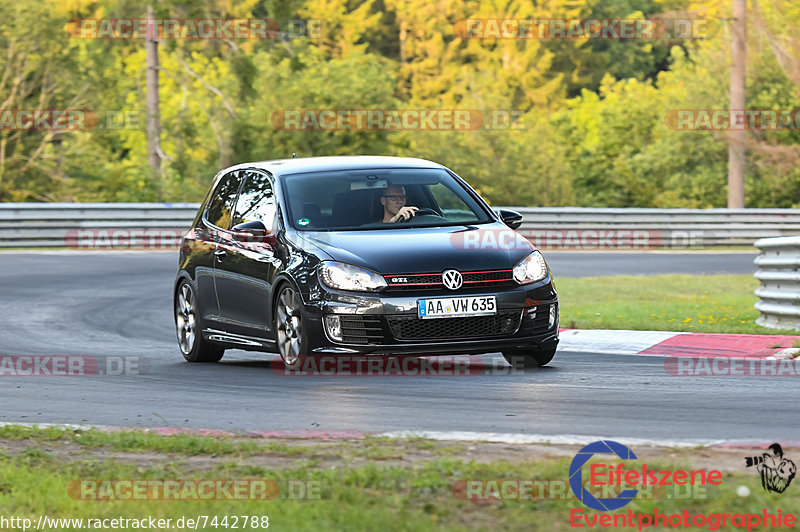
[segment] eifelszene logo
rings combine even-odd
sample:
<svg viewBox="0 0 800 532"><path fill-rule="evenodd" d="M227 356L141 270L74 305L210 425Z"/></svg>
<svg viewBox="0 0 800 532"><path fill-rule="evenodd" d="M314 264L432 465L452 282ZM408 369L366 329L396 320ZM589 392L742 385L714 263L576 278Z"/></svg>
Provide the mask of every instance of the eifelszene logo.
<svg viewBox="0 0 800 532"><path fill-rule="evenodd" d="M760 456L746 457L745 460L747 468L755 466L761 477L763 487L765 491L783 493L788 487L795 476L797 468L794 462L784 457L783 449L779 443L774 443L768 447L772 452L765 452Z"/></svg>
<svg viewBox="0 0 800 532"><path fill-rule="evenodd" d="M611 495L617 490L623 490L615 497L596 498L584 485L582 468L597 454L611 454L624 461L634 461L638 458L629 448L622 444L611 440L603 440L591 443L578 452L570 465L569 472L570 488L577 498L587 507L604 512L619 509L626 505L637 496L639 489L622 489L636 487L644 490L650 486L666 486L692 488L710 485L719 486L722 482L722 473L718 470L660 470L649 467L646 463L634 464L628 469L624 463L593 463L589 465L589 485L593 487L608 488Z"/></svg>
<svg viewBox="0 0 800 532"><path fill-rule="evenodd" d="M578 452L570 464L569 475L570 487L578 499L590 508L601 511L615 510L621 508L627 504L637 495L638 491L629 489L621 492L617 498L597 498L583 487L582 468L595 454L605 453L614 454L623 460L637 460L636 455L624 445L610 440L596 441L586 446Z"/></svg>

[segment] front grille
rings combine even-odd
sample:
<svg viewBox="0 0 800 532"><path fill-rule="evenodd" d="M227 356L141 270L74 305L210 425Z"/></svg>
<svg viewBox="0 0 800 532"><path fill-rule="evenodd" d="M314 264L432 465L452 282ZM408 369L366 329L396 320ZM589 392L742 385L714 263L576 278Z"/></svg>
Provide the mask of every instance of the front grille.
<svg viewBox="0 0 800 532"><path fill-rule="evenodd" d="M384 337L381 321L379 316L358 315L340 315L340 320L342 335L342 342L352 344L367 344L380 343Z"/></svg>
<svg viewBox="0 0 800 532"><path fill-rule="evenodd" d="M520 326L521 310L499 312L497 315L453 318L421 319L417 317L399 316L391 316L387 317L392 334L397 340L424 340L453 339L453 340L499 336L514 334Z"/></svg>
<svg viewBox="0 0 800 532"><path fill-rule="evenodd" d="M388 275L384 276L388 285L388 291L426 290L443 289L442 273L433 273L431 274L404 274ZM501 286L514 283L512 276L512 270L488 270L486 271L462 272L463 282L463 287L488 287ZM405 279L406 282L398 282L399 279Z"/></svg>
<svg viewBox="0 0 800 532"><path fill-rule="evenodd" d="M495 281L508 281L512 280L512 270L499 270L497 271L466 272L462 274L465 283L481 283Z"/></svg>

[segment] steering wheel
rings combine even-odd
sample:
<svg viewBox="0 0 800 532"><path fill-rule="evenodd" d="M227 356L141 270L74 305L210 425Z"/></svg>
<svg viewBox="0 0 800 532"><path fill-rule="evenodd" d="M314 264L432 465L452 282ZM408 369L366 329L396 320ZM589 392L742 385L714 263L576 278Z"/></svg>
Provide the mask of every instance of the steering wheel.
<svg viewBox="0 0 800 532"><path fill-rule="evenodd" d="M442 217L439 213L432 209L428 208L419 208L416 212L414 216L407 219L401 219L397 222L407 222L422 215L433 215L438 217Z"/></svg>

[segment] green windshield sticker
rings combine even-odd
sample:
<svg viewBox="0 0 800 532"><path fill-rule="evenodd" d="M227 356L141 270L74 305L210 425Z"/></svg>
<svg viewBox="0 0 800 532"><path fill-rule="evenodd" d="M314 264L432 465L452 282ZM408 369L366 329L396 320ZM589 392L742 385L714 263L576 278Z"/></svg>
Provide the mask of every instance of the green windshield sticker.
<svg viewBox="0 0 800 532"><path fill-rule="evenodd" d="M310 224L310 220L307 218L302 218L297 221L298 225L303 226Z"/></svg>

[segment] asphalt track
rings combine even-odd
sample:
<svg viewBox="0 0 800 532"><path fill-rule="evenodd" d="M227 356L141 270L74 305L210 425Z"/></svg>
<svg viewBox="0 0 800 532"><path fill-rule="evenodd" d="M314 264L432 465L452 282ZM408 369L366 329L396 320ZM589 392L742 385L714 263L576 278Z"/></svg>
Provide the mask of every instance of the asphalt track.
<svg viewBox="0 0 800 532"><path fill-rule="evenodd" d="M0 377L0 422L57 423L274 431L304 430L377 432L401 430L464 431L542 435L576 435L656 439L748 440L762 442L800 440L800 412L790 406L798 387L794 378L732 378L676 377L666 374L662 357L559 352L550 367L522 373L508 372L500 355L485 355L474 360L485 367L477 375L424 377L280 376L275 356L229 350L220 364L185 364L178 350L173 329L170 292L177 263L174 253L6 253L0 254L0 355L87 355L102 362L121 357L140 366L129 374L76 377ZM633 274L635 264L644 264L647 274L653 268L690 272L751 271L753 254L659 255L654 263L649 255L628 253L614 265L614 254L580 254L579 259L590 265L593 275L608 273L607 267ZM553 270L567 276L578 259L567 253L548 254Z"/></svg>

